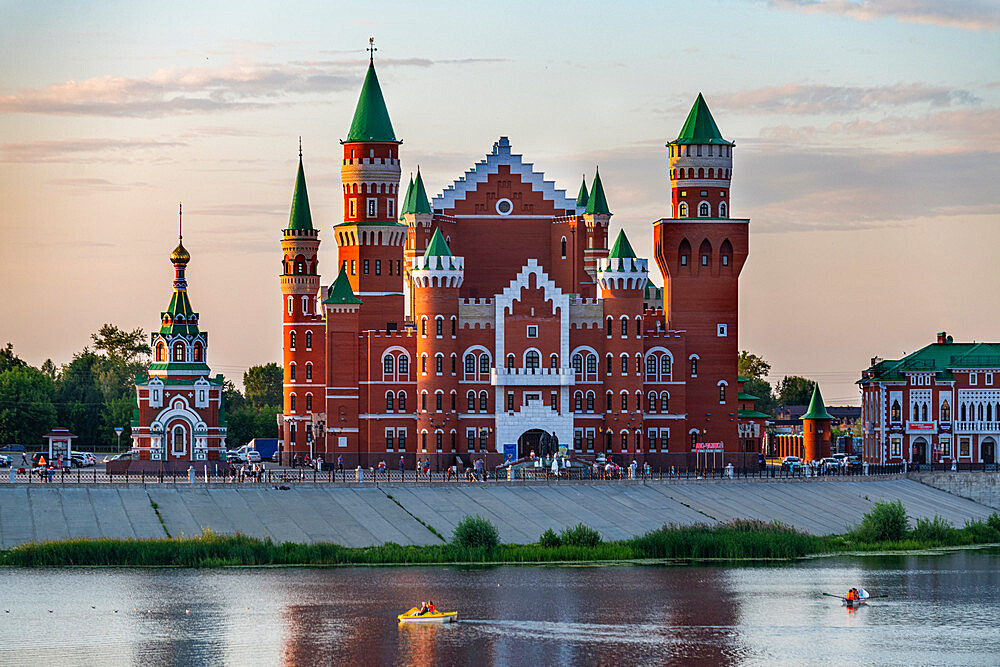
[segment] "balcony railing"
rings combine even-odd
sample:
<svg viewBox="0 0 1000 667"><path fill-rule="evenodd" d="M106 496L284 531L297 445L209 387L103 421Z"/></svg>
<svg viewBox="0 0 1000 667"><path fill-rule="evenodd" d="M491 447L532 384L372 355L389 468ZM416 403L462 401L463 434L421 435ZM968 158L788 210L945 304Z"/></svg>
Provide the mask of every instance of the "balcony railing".
<svg viewBox="0 0 1000 667"><path fill-rule="evenodd" d="M491 384L496 385L525 385L529 386L540 385L551 385L572 386L574 382L574 372L572 368L493 368L491 372Z"/></svg>
<svg viewBox="0 0 1000 667"><path fill-rule="evenodd" d="M1000 421L985 421L977 420L975 421L956 421L956 432L961 433L1000 433Z"/></svg>

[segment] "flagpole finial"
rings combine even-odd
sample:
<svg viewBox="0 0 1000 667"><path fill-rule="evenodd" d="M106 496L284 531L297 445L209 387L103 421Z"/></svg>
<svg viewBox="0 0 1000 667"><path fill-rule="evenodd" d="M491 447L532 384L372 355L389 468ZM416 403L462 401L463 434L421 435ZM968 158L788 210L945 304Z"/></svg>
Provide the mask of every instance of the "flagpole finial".
<svg viewBox="0 0 1000 667"><path fill-rule="evenodd" d="M373 64L373 53L378 50L374 45L374 37L370 37L368 50L370 55L370 64L374 65Z"/></svg>

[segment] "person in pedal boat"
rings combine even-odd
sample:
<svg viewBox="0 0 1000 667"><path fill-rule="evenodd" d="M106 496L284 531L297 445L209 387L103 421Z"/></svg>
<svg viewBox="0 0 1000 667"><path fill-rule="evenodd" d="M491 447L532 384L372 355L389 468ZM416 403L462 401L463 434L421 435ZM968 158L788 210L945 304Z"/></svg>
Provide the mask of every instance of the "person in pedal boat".
<svg viewBox="0 0 1000 667"><path fill-rule="evenodd" d="M422 602L420 607L417 613L417 615L423 615L427 613L428 613L428 606L427 602Z"/></svg>
<svg viewBox="0 0 1000 667"><path fill-rule="evenodd" d="M432 614L436 613L436 609L432 600L428 604L428 614Z"/></svg>

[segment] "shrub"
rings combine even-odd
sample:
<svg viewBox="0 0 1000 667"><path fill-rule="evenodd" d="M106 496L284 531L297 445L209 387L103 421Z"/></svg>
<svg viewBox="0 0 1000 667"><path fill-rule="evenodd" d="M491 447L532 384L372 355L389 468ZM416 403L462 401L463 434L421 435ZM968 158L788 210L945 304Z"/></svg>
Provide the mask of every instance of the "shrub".
<svg viewBox="0 0 1000 667"><path fill-rule="evenodd" d="M860 524L854 531L855 536L863 540L872 542L901 541L905 536L909 522L909 518L901 501L897 500L890 502L876 502L871 511L865 514Z"/></svg>
<svg viewBox="0 0 1000 667"><path fill-rule="evenodd" d="M919 518L915 521L915 525L911 533L911 538L921 541L940 543L946 543L952 541L955 531L951 523L939 516L936 516L932 519Z"/></svg>
<svg viewBox="0 0 1000 667"><path fill-rule="evenodd" d="M541 546L550 548L559 547L562 543L560 536L554 532L550 527L540 537L539 542Z"/></svg>
<svg viewBox="0 0 1000 667"><path fill-rule="evenodd" d="M988 518L986 522L988 526L999 532L1000 532L1000 514L994 511Z"/></svg>
<svg viewBox="0 0 1000 667"><path fill-rule="evenodd" d="M490 522L478 515L472 516L466 516L455 528L452 540L453 544L467 548L491 550L499 546L499 535L496 527Z"/></svg>
<svg viewBox="0 0 1000 667"><path fill-rule="evenodd" d="M1000 530L995 529L988 520L986 522L982 521L966 521L965 525L962 531L968 542L975 544L979 544L994 543L1000 541Z"/></svg>
<svg viewBox="0 0 1000 667"><path fill-rule="evenodd" d="M600 543L602 538L595 529L580 523L571 528L567 528L562 531L560 537L562 543L570 546L589 547L595 547Z"/></svg>

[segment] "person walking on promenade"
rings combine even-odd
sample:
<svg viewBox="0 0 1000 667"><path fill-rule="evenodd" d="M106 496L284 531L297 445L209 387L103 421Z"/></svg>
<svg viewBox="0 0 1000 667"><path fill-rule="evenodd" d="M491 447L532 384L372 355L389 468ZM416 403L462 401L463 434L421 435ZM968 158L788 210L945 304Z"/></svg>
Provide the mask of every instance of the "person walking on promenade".
<svg viewBox="0 0 1000 667"><path fill-rule="evenodd" d="M405 460L403 455L401 455L399 461L400 480L402 481L403 479L405 467Z"/></svg>
<svg viewBox="0 0 1000 667"><path fill-rule="evenodd" d="M343 472L343 460L342 455L339 455L337 461L338 469L342 474Z"/></svg>

